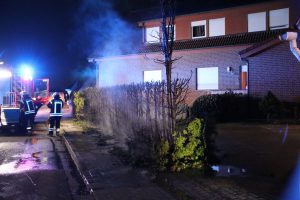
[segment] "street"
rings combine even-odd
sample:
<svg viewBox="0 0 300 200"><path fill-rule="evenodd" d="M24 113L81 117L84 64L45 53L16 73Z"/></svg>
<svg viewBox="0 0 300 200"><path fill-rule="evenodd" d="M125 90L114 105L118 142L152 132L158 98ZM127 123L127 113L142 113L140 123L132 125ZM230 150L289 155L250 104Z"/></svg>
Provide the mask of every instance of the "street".
<svg viewBox="0 0 300 200"><path fill-rule="evenodd" d="M10 199L19 200L28 199L32 200L37 199L54 199L58 200L63 199L75 199L72 196L76 195L80 189L80 184L76 180L75 169L72 167L69 156L60 137L47 137L47 126L45 119L47 109L43 108L38 113L35 126L32 135L27 135L23 133L20 133L12 129L5 129L0 131L0 199Z"/></svg>

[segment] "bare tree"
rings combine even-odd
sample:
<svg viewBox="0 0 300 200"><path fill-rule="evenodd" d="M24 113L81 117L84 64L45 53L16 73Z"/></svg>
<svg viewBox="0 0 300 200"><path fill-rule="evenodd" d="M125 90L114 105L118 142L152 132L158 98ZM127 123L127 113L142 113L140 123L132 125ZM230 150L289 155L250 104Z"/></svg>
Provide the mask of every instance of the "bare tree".
<svg viewBox="0 0 300 200"><path fill-rule="evenodd" d="M169 121L168 119L168 125L170 130L170 134L172 134L175 129L176 112L174 109L174 99L172 91L172 63L181 58L173 58L174 37L175 17L175 6L176 0L160 0L162 17L161 28L161 34L158 36L160 37L161 49L163 55L163 59L155 59L155 62L159 63L164 65L166 70L167 97L168 115L170 119Z"/></svg>

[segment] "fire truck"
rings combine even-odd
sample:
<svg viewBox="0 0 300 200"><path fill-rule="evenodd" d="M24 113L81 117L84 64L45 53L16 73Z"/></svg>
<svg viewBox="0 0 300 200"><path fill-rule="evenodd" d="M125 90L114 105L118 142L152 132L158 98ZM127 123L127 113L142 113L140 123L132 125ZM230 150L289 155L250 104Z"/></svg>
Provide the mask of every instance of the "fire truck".
<svg viewBox="0 0 300 200"><path fill-rule="evenodd" d="M21 92L24 91L28 93L31 96L36 107L36 111L44 104L49 101L50 97L49 90L49 78L39 79L33 79L25 74L25 75L18 72L15 72L9 68L4 66L0 65L0 111L1 115L0 122L0 127L13 126L20 126L20 113L21 113L18 102L21 100Z"/></svg>

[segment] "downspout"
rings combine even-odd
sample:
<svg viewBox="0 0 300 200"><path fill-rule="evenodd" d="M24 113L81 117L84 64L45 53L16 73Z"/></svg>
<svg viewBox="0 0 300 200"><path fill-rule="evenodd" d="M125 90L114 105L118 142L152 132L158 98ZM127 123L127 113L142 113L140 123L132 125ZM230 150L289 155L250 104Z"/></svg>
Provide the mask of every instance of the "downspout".
<svg viewBox="0 0 300 200"><path fill-rule="evenodd" d="M290 49L291 51L298 60L300 63L300 50L297 45L297 39L299 42L300 38L300 34L297 33L299 32L287 32L282 35L278 37L280 38L278 39L282 40L289 41L290 45Z"/></svg>
<svg viewBox="0 0 300 200"><path fill-rule="evenodd" d="M279 38L280 40L289 41L290 45L290 49L291 51L298 60L300 63L300 50L297 45L297 41L299 41L300 39L300 34L298 32L294 31L292 32L287 32L279 36ZM299 19L295 26L296 29L300 30L300 19Z"/></svg>

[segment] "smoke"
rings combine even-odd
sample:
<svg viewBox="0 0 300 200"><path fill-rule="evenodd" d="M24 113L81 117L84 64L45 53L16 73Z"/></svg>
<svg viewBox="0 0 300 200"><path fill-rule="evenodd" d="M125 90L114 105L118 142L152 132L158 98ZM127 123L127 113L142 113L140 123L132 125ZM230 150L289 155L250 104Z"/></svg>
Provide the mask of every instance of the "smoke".
<svg viewBox="0 0 300 200"><path fill-rule="evenodd" d="M75 19L77 30L73 33L72 42L69 47L74 51L77 51L77 54L85 57L85 59L90 58L104 57L124 54L129 52L134 53L138 44L141 44L141 37L142 35L138 30L134 23L129 23L122 19L116 10L113 9L113 5L111 1L86 0L81 2L76 13ZM73 70L73 75L77 80L82 79L86 80L89 78L96 79L95 70L89 67L90 64L86 62L77 67L77 71Z"/></svg>
<svg viewBox="0 0 300 200"><path fill-rule="evenodd" d="M78 28L74 35L74 40L73 47L75 44L84 55L88 57L99 56L108 56L117 55L134 50L136 46L135 44L136 38L140 35L135 27L131 24L122 19L118 14L117 11L113 10L113 5L108 1L87 0L82 2L79 7L76 18L77 26Z"/></svg>

